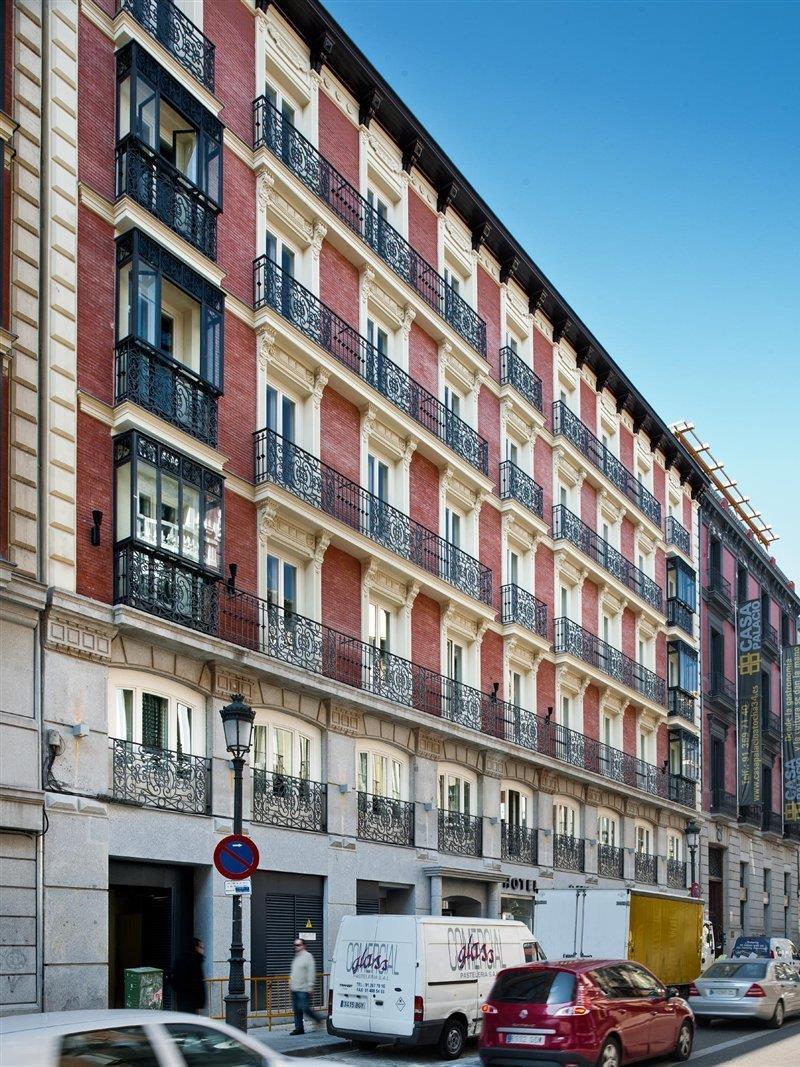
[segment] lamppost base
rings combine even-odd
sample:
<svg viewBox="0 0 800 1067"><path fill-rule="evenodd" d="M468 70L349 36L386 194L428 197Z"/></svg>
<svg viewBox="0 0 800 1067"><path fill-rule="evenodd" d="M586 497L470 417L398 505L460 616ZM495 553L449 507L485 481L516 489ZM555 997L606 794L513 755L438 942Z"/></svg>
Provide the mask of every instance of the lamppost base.
<svg viewBox="0 0 800 1067"><path fill-rule="evenodd" d="M225 1003L225 1020L227 1024L247 1033L248 1025L247 1018L248 1001L249 999L246 994L229 994L224 997Z"/></svg>

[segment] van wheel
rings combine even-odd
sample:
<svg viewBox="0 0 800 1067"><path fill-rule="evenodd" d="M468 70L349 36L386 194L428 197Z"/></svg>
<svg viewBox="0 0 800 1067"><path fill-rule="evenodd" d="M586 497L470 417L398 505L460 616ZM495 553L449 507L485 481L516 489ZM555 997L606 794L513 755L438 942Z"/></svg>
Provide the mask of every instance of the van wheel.
<svg viewBox="0 0 800 1067"><path fill-rule="evenodd" d="M781 1028L784 1022L785 1016L785 1009L782 999L777 1004L770 1022L770 1027L777 1029Z"/></svg>
<svg viewBox="0 0 800 1067"><path fill-rule="evenodd" d="M444 1059L454 1060L460 1057L463 1051L466 1037L465 1029L462 1022L457 1019L450 1019L444 1024L438 1043L438 1051Z"/></svg>
<svg viewBox="0 0 800 1067"><path fill-rule="evenodd" d="M688 1060L692 1052L693 1038L693 1030L690 1021L684 1021L680 1028L674 1054L677 1061L684 1062Z"/></svg>
<svg viewBox="0 0 800 1067"><path fill-rule="evenodd" d="M621 1059L619 1042L614 1038L609 1038L603 1043L597 1063L597 1067L620 1067Z"/></svg>

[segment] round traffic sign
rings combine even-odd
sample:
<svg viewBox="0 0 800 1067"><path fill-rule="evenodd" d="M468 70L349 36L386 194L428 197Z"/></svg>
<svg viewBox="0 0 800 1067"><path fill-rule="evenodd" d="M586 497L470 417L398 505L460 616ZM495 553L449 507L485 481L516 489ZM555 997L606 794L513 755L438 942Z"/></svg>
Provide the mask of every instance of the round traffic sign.
<svg viewBox="0 0 800 1067"><path fill-rule="evenodd" d="M215 848L213 858L214 864L219 873L229 880L239 880L248 878L257 870L259 862L259 853L256 845L250 838L243 835L234 834L224 837Z"/></svg>

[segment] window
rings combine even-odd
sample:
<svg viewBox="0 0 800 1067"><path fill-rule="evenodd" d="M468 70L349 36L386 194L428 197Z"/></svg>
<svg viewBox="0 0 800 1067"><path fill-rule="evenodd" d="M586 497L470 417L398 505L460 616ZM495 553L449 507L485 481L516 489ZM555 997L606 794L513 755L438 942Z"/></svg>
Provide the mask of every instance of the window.
<svg viewBox="0 0 800 1067"><path fill-rule="evenodd" d="M187 1067L263 1067L265 1060L261 1053L253 1050L224 1033L207 1026L183 1023L166 1023L166 1028L179 1055Z"/></svg>
<svg viewBox="0 0 800 1067"><path fill-rule="evenodd" d="M518 708L522 707L522 687L523 689L522 677L518 672L514 671L511 676L511 700L513 705Z"/></svg>
<svg viewBox="0 0 800 1067"><path fill-rule="evenodd" d="M462 516L456 511L447 506L445 509L445 539L447 543L455 548L461 547L461 528Z"/></svg>
<svg viewBox="0 0 800 1067"><path fill-rule="evenodd" d="M118 281L117 290L117 342L131 337L153 349L167 360L173 360L193 371L218 393L223 391L223 326L224 294L140 231L132 228L117 240Z"/></svg>
<svg viewBox="0 0 800 1067"><path fill-rule="evenodd" d="M283 611L285 617L295 613L298 609L298 574L296 566L272 554L267 554L267 601L269 605L273 605Z"/></svg>
<svg viewBox="0 0 800 1067"><path fill-rule="evenodd" d="M447 663L448 677L455 682L460 683L463 679L463 663L464 651L462 646L450 639L447 640Z"/></svg>
<svg viewBox="0 0 800 1067"><path fill-rule="evenodd" d="M448 772L439 773L439 809L452 814L459 814L470 815L474 814L473 783L457 774Z"/></svg>
<svg viewBox="0 0 800 1067"><path fill-rule="evenodd" d="M675 556L670 556L667 560L667 597L677 599L692 611L696 610L696 576L694 570L687 565L684 561Z"/></svg>
<svg viewBox="0 0 800 1067"><path fill-rule="evenodd" d="M554 804L554 833L561 835L576 838L580 836L579 827L579 814L577 806L569 801L557 800Z"/></svg>
<svg viewBox="0 0 800 1067"><path fill-rule="evenodd" d="M620 841L618 820L613 815L605 813L598 813L597 824L597 836L599 844L612 847L618 847Z"/></svg>
<svg viewBox="0 0 800 1067"><path fill-rule="evenodd" d="M131 540L177 556L210 570L218 571L222 568L223 479L217 474L198 465L194 460L132 430L114 441L114 456L116 472L115 543Z"/></svg>
<svg viewBox="0 0 800 1067"><path fill-rule="evenodd" d="M130 137L175 168L218 208L222 208L222 124L195 100L193 95L154 63L136 44L132 43L118 54L117 119L117 142L120 147Z"/></svg>
<svg viewBox="0 0 800 1067"><path fill-rule="evenodd" d="M406 792L405 785L405 767L402 761L383 752L369 751L358 751L357 758L358 791L372 795L399 800L403 798Z"/></svg>
<svg viewBox="0 0 800 1067"><path fill-rule="evenodd" d="M667 838L667 858L676 862L682 862L683 858L683 840L682 835L669 832Z"/></svg>
<svg viewBox="0 0 800 1067"><path fill-rule="evenodd" d="M267 258L280 267L283 274L284 279L293 279L295 275L296 252L280 237L267 230L265 245L265 251ZM291 286L287 285L284 291L284 296L288 301L291 296Z"/></svg>
<svg viewBox="0 0 800 1067"><path fill-rule="evenodd" d="M141 1027L121 1027L112 1029L100 1029L69 1034L63 1038L58 1062L61 1067L93 1067L99 1063L131 1065L129 1067L159 1067L159 1061Z"/></svg>
<svg viewBox="0 0 800 1067"><path fill-rule="evenodd" d="M317 780L320 772L320 743L318 731L286 715L259 713L253 729L252 764L254 769L263 774L279 775L306 780Z"/></svg>
<svg viewBox="0 0 800 1067"><path fill-rule="evenodd" d="M512 550L508 548L506 558L506 580L508 584L518 585L519 556Z"/></svg>
<svg viewBox="0 0 800 1067"><path fill-rule="evenodd" d="M377 350L378 354L385 357L389 355L389 337L388 332L378 325L370 318L367 320L367 340L372 347Z"/></svg>
<svg viewBox="0 0 800 1067"><path fill-rule="evenodd" d="M509 438L506 438L506 460L514 464L515 466L519 466L518 459L518 445Z"/></svg>
<svg viewBox="0 0 800 1067"><path fill-rule="evenodd" d="M391 625L392 617L390 611L374 603L370 602L368 606L369 622L369 644L382 653L391 652Z"/></svg>
<svg viewBox="0 0 800 1067"><path fill-rule="evenodd" d="M461 295L462 288L464 284L463 280L458 274L448 267L446 266L444 270L444 279L446 284L450 287L454 294Z"/></svg>
<svg viewBox="0 0 800 1067"><path fill-rule="evenodd" d="M283 120L293 126L297 126L296 119L296 108L293 102L288 99L280 88L273 87L269 82L265 82L265 96L267 100L280 115Z"/></svg>
<svg viewBox="0 0 800 1067"><path fill-rule="evenodd" d="M266 418L267 429L272 431L282 437L288 442L295 443L296 439L297 415L297 402L291 397L272 386L268 386L266 394L267 405Z"/></svg>
<svg viewBox="0 0 800 1067"><path fill-rule="evenodd" d="M561 699L559 721L560 725L568 729L571 729L572 723L572 710L570 697L562 695Z"/></svg>
<svg viewBox="0 0 800 1067"><path fill-rule="evenodd" d="M460 394L449 385L445 385L444 390L444 405L447 411L453 415L461 418L461 412L462 398Z"/></svg>
<svg viewBox="0 0 800 1067"><path fill-rule="evenodd" d="M644 824L638 823L635 828L636 848L637 853L652 855L651 844L652 832L650 827Z"/></svg>
<svg viewBox="0 0 800 1067"><path fill-rule="evenodd" d="M133 672L123 674L112 672L112 699L113 717L108 731L113 738L152 748L177 752L182 755L204 756L206 747L204 699L190 690L165 681L161 682L149 676L138 676Z"/></svg>
<svg viewBox="0 0 800 1067"><path fill-rule="evenodd" d="M368 459L368 491L381 502L386 504L389 499L389 466L376 456L369 454Z"/></svg>
<svg viewBox="0 0 800 1067"><path fill-rule="evenodd" d="M529 797L515 789L501 790L501 818L508 826L521 827L527 827L529 822Z"/></svg>
<svg viewBox="0 0 800 1067"><path fill-rule="evenodd" d="M737 564L737 599L740 605L748 600L748 570L743 564Z"/></svg>
<svg viewBox="0 0 800 1067"><path fill-rule="evenodd" d="M696 693L698 685L698 661L696 651L682 641L675 641L668 644L668 683L670 688L677 688L689 694Z"/></svg>

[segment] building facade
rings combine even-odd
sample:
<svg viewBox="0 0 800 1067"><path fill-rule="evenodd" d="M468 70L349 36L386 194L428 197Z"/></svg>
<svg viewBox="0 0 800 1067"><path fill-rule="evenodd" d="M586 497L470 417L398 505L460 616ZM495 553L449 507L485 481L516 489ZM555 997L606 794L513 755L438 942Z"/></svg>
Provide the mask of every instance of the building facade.
<svg viewBox="0 0 800 1067"><path fill-rule="evenodd" d="M119 1004L126 966L168 966L194 933L206 940L209 975L226 975L231 909L211 854L232 823L232 776L218 711L238 692L257 712L245 789L245 822L262 855L244 920L250 974L286 974L296 933L305 931L321 968L327 967L340 916L358 911L517 916L535 924L534 888L585 884L687 892L684 828L701 807L698 582L705 473L324 8L310 0L228 3L221 21L210 3L130 0L13 0L6 24L14 155L8 202L8 374L5 378L3 641L20 653L3 662L2 771L4 886L3 1010Z"/></svg>

